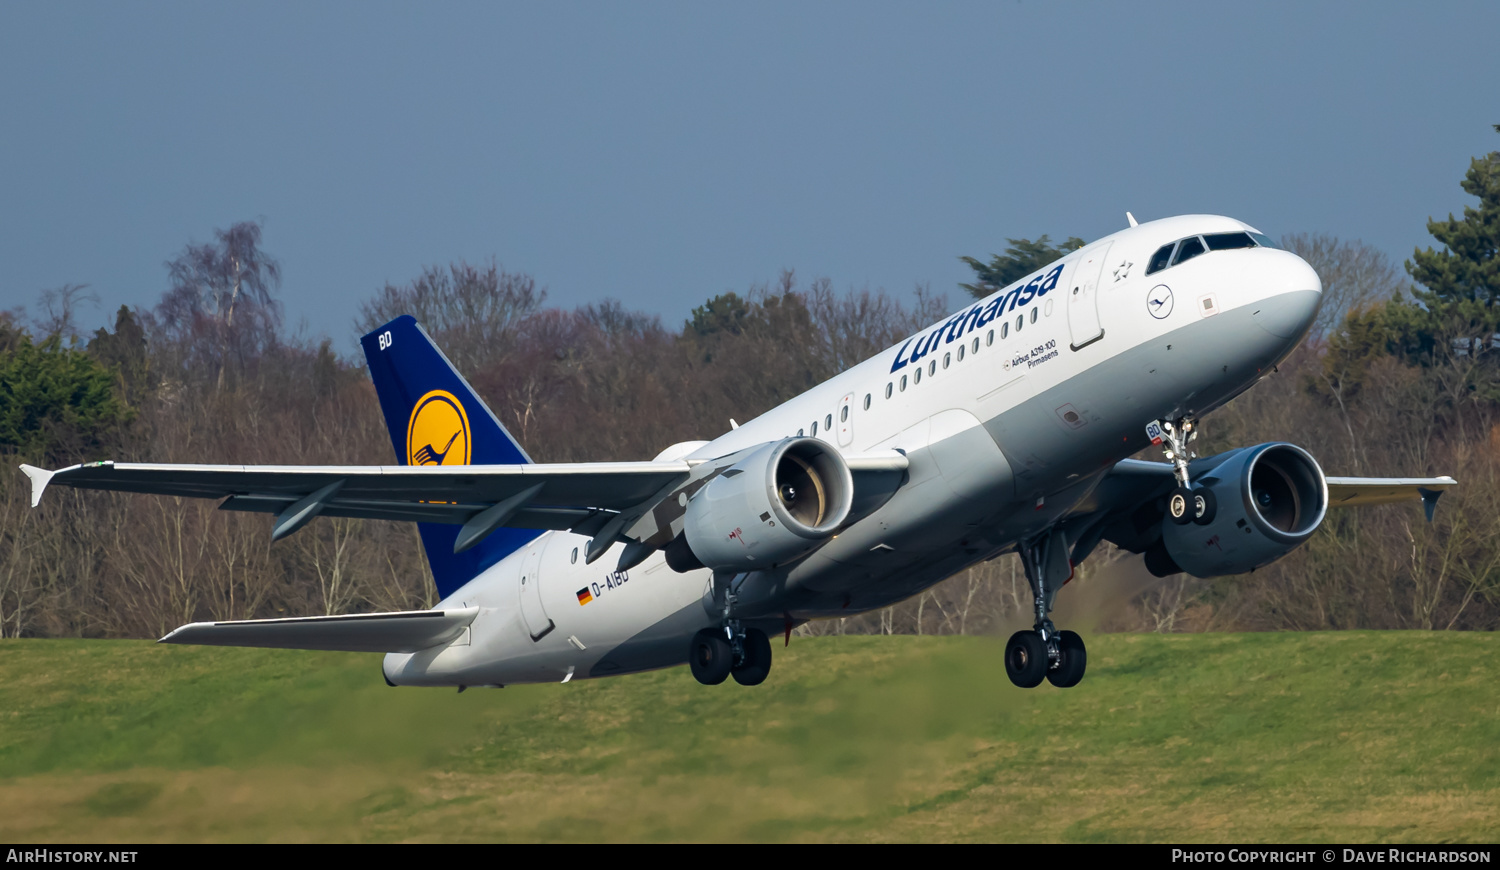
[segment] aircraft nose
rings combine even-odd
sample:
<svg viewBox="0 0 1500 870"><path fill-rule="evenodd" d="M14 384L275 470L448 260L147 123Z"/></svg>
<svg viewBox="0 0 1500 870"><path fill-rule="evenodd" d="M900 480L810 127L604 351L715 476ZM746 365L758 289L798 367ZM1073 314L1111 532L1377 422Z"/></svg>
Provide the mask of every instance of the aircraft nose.
<svg viewBox="0 0 1500 870"><path fill-rule="evenodd" d="M1321 303L1321 282L1315 270L1305 261L1293 253L1281 251L1266 273L1266 294L1254 316L1256 323L1267 332L1279 339L1300 338L1312 324Z"/></svg>

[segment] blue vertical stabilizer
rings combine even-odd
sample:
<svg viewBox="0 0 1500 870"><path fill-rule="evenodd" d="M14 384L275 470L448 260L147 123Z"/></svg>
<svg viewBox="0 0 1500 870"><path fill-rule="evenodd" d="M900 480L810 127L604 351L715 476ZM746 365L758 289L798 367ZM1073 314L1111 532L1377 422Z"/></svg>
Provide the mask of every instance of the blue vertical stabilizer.
<svg viewBox="0 0 1500 870"><path fill-rule="evenodd" d="M491 465L530 464L528 456L414 319L408 315L399 317L360 339L399 463L409 465ZM418 527L439 595L445 598L469 580L537 537L535 530L500 528L470 549L456 555L452 550L461 526L419 522Z"/></svg>

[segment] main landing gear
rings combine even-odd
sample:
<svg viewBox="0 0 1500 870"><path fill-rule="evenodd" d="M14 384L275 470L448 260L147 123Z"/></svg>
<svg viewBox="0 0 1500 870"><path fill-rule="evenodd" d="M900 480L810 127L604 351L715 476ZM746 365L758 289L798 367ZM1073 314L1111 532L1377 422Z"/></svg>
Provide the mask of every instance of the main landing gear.
<svg viewBox="0 0 1500 870"><path fill-rule="evenodd" d="M1179 526L1194 523L1207 526L1216 517L1216 500L1212 491L1206 488L1191 486L1188 474L1188 462L1197 455L1190 446L1198 435L1196 421L1186 417L1171 421L1153 421L1146 429L1154 444L1160 442L1166 459L1173 464L1177 485L1168 497L1167 513L1170 520Z"/></svg>
<svg viewBox="0 0 1500 870"><path fill-rule="evenodd" d="M707 685L719 685L731 676L741 685L750 686L761 684L768 676L772 661L771 645L768 637L763 631L753 628L746 629L738 619L732 617L736 607L738 583L731 581L724 584L722 620L719 627L702 629L693 636L689 651L689 664L694 677L701 683Z"/></svg>
<svg viewBox="0 0 1500 870"><path fill-rule="evenodd" d="M1035 602L1035 623L1032 630L1015 632L1007 643L1005 651L1006 672L1014 684L1023 688L1035 688L1045 679L1060 688L1069 688L1080 683L1086 668L1086 651L1081 636L1071 631L1058 631L1048 616L1057 591L1072 576L1066 539L1059 531L1021 545L1019 552Z"/></svg>
<svg viewBox="0 0 1500 870"><path fill-rule="evenodd" d="M690 649L689 664L694 677L704 685L718 685L731 676L741 685L751 686L760 684L768 676L772 659L772 650L768 635L757 629L744 629L734 620L722 628L701 630L694 636Z"/></svg>

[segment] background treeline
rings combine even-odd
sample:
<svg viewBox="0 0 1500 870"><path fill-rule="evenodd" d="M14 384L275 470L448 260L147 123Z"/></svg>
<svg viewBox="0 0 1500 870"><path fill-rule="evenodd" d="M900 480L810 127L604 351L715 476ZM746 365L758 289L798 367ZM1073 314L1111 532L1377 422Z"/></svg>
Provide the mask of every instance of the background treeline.
<svg viewBox="0 0 1500 870"><path fill-rule="evenodd" d="M172 462L383 464L394 456L363 361L287 331L277 300L280 266L261 246L259 225L244 222L188 247L167 264L167 290L151 309L119 308L112 328L79 334L77 312L99 301L74 285L43 293L33 310L0 313L0 457L11 470L0 473L0 636L159 636L185 621L424 607L434 593L413 525L325 518L272 546L269 516L222 512L209 502L53 488L34 510L18 462L54 467L96 459ZM1279 371L1206 421L1202 453L1273 439L1306 446L1332 475L1453 475L1461 482L1428 525L1415 505L1335 511L1307 546L1252 575L1211 580L1149 578L1136 557L1102 548L1059 599L1098 628L1157 631L1354 628L1493 629L1500 621L1500 307L1500 152L1475 160L1462 186L1480 205L1428 226L1441 248L1419 251L1404 270L1368 245L1316 233L1283 239L1322 275L1326 299L1314 331ZM715 437L888 346L959 304L924 288L899 296L880 290L837 291L826 278L803 284L789 271L772 284L712 297L678 328L609 300L569 311L550 306L533 279L488 263L428 268L408 284L386 286L362 305L353 331L363 333L401 313L415 314L538 462L650 458L672 442ZM803 633L995 633L1029 620L1029 597L1014 556L1006 554L885 611L802 627ZM1017 241L987 262L966 258L977 277L959 291L983 295L1082 243L1074 238L1054 247L1046 236Z"/></svg>

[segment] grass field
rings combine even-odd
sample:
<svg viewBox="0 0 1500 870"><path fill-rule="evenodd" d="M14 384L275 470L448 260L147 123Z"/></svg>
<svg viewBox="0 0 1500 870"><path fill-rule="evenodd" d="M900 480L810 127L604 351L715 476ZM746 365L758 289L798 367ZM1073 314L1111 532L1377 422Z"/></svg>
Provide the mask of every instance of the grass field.
<svg viewBox="0 0 1500 870"><path fill-rule="evenodd" d="M684 669L598 681L468 692L389 688L380 680L378 656L164 647L138 641L0 641L0 841L641 840L868 841L1500 841L1500 638L1493 634L1352 633L1096 636L1089 639L1090 672L1075 690L1016 690L1004 677L997 639L852 637L794 640L760 688L698 686Z"/></svg>

